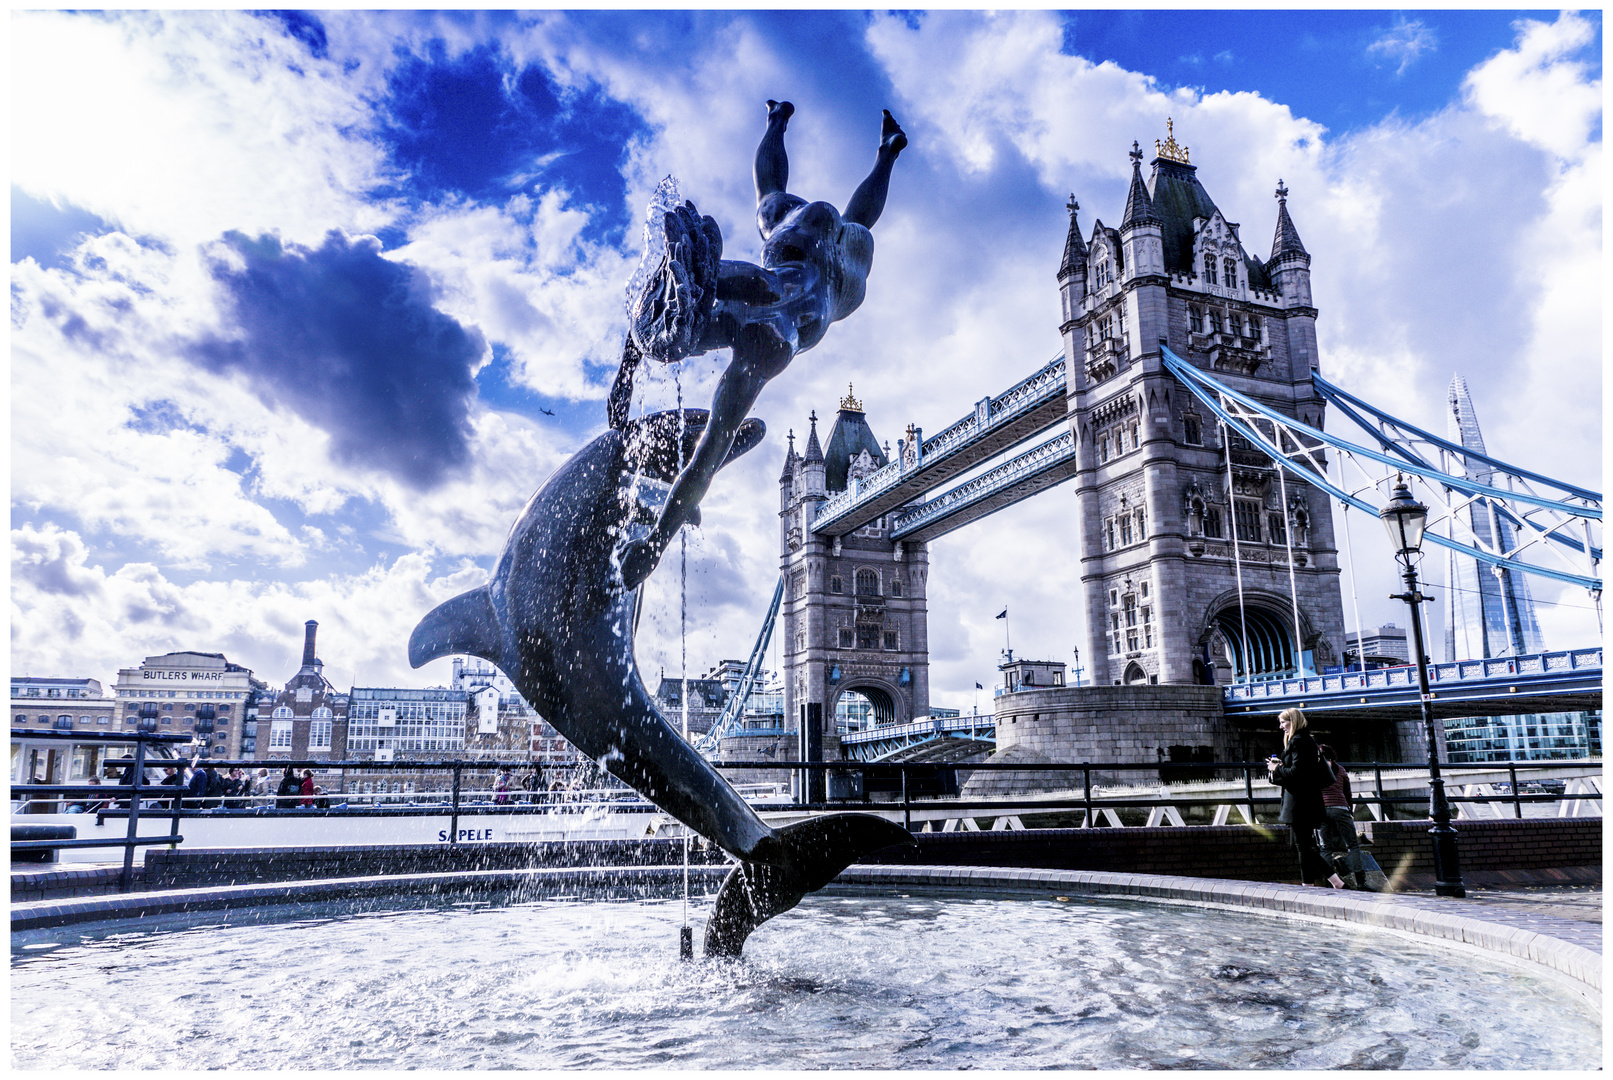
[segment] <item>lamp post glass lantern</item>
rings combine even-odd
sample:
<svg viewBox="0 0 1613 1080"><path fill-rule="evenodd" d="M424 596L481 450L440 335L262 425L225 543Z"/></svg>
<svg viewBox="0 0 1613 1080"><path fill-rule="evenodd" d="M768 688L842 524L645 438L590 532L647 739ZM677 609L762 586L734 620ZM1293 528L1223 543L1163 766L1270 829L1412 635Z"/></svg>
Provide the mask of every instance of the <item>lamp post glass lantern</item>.
<svg viewBox="0 0 1613 1080"><path fill-rule="evenodd" d="M1432 599L1418 592L1416 569L1429 508L1414 499L1402 477L1397 483L1389 503L1380 513L1397 558L1401 564L1406 592L1389 596L1408 602L1420 694L1420 710L1426 733L1430 787L1430 814L1437 895L1465 897L1465 889L1460 876L1456 832L1453 827L1439 767L1437 734L1432 713L1427 660L1419 605Z"/></svg>

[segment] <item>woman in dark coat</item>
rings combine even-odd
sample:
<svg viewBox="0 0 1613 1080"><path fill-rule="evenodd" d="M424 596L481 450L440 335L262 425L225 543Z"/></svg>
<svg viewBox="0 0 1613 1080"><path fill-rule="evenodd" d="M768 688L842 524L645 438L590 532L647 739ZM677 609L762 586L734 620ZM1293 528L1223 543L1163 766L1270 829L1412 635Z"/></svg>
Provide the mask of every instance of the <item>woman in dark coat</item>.
<svg viewBox="0 0 1613 1080"><path fill-rule="evenodd" d="M292 767L287 765L277 790L276 807L282 809L291 809L295 807L296 799L286 797L299 795L301 788L301 783Z"/></svg>
<svg viewBox="0 0 1613 1080"><path fill-rule="evenodd" d="M1274 756L1268 760L1269 779L1284 790L1279 821L1289 826L1292 842L1298 854L1302 884L1320 884L1325 882L1335 888L1344 888L1343 882L1321 856L1317 846L1316 832L1327 820L1321 791L1326 785L1327 775L1316 743L1306 728L1306 717L1300 709L1287 709L1278 716L1284 738L1284 751L1280 758Z"/></svg>

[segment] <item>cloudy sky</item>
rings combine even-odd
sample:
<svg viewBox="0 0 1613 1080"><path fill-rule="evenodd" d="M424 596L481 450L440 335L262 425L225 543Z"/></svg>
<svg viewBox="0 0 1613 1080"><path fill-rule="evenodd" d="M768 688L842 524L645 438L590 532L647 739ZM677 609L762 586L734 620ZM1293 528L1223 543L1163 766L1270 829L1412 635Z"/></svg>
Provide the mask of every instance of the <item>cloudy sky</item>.
<svg viewBox="0 0 1613 1080"><path fill-rule="evenodd" d="M769 439L719 478L688 544L689 674L749 651L777 573L777 478L786 432L832 412L851 381L879 438L892 441L912 422L934 432L1046 362L1059 348L1056 274L1073 191L1085 224L1121 218L1133 139L1151 147L1170 117L1204 184L1259 257L1268 254L1279 177L1312 262L1324 373L1344 386L1441 432L1444 389L1455 371L1466 375L1492 454L1601 489L1601 25L1599 13L1429 12L669 13L14 13L11 22L12 672L101 678L171 648L222 652L275 683L294 673L304 620L317 618L327 674L340 686L440 683L447 663L411 673L404 642L425 610L484 579L517 511L556 465L602 428L648 194L665 174L721 224L729 258L758 258L749 167L768 97L792 100L791 190L842 205L871 162L882 107L892 109L912 138L897 167L865 304L767 388L757 408ZM1073 493L1067 484L931 545L930 626L935 703L969 709L976 680L991 685L1007 606L1016 651L1066 661L1079 638ZM676 548L656 576L638 651L648 677L681 668ZM1400 622L1377 525L1357 523L1363 619ZM707 356L641 381L646 407L708 402L721 360ZM1538 582L1548 646L1583 643L1596 629L1585 595Z"/></svg>

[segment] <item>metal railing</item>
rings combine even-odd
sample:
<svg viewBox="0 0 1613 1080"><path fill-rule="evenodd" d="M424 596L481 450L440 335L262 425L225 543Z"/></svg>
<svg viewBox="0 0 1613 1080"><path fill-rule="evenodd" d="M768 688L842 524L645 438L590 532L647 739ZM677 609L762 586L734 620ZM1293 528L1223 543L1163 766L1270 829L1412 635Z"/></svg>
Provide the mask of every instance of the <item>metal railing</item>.
<svg viewBox="0 0 1613 1080"><path fill-rule="evenodd" d="M1600 670L1603 666L1602 649L1598 647L1555 651L1506 658L1471 660L1430 664L1428 668L1430 684L1449 684L1548 676L1564 672ZM1230 684L1223 688L1223 698L1231 703L1265 698L1393 687L1414 688L1418 686L1417 668L1408 664L1396 667L1291 678L1270 679Z"/></svg>
<svg viewBox="0 0 1613 1080"><path fill-rule="evenodd" d="M12 740L73 742L83 744L134 745L134 757L102 762L102 768L124 768L124 782L116 784L11 784L12 797L22 796L22 809L26 810L36 795L58 797L84 795L86 803L105 801L109 807L123 802L127 807L128 830L122 839L64 839L12 840L12 851L47 850L122 846L124 853L119 888L126 893L132 886L134 848L156 844L177 845L185 839L178 833L180 812L176 789L172 785L152 784L145 781L145 768L178 764L178 759L147 759L147 746L192 742L191 734L147 732L103 733L48 729L13 729ZM150 816L172 816L171 833L161 837L137 836L142 809ZM142 800L165 796L170 804L166 810Z"/></svg>
<svg viewBox="0 0 1613 1080"><path fill-rule="evenodd" d="M1118 810L1149 810L1147 824L1183 824L1182 808L1212 810L1215 824L1228 823L1227 807L1238 807L1247 824L1257 824L1260 808L1280 807L1282 791L1268 782L1265 761L1120 763L1114 762L938 764L844 761L830 762L713 762L720 769L769 770L863 775L864 797L793 802L792 809L805 811L900 810L910 831L914 813L942 811L955 817L1008 818L1020 814L1054 815L1081 812L1083 827L1091 826L1100 812L1112 825L1121 826ZM1570 759L1550 761L1511 761L1469 766L1444 765L1448 801L1455 809L1467 804L1510 803L1519 819L1526 804L1558 803L1565 813L1571 803L1600 803L1600 790L1575 790L1576 784L1565 783L1562 790L1530 790L1528 776L1593 768L1600 774L1600 760ZM1427 788L1425 764L1370 762L1341 762L1351 775L1353 803L1367 805L1377 820L1392 819L1396 806L1427 805L1427 794L1393 792ZM969 798L932 791L932 797L914 796L920 787L959 790L958 773L994 772L1080 775L1080 783L1042 793ZM1463 778L1504 772L1508 775L1507 790L1454 794L1464 788ZM869 773L894 782L893 800L867 798ZM1238 785L1238 793L1204 791L1194 795L1180 788L1196 782ZM1101 792L1102 780L1137 775L1130 785L1111 783ZM1159 783L1146 785L1158 794L1143 793L1141 786L1149 776ZM808 790L807 784L797 782L797 791Z"/></svg>

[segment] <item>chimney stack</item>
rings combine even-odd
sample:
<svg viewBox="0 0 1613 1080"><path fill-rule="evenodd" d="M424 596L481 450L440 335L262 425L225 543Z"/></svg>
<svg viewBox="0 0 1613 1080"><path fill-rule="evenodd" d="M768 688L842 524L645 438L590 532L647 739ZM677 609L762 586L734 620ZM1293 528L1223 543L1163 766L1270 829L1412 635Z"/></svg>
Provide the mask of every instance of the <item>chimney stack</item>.
<svg viewBox="0 0 1613 1080"><path fill-rule="evenodd" d="M315 640L318 623L314 620L308 620L306 624L305 641L302 660L302 666L307 667L313 665L316 657Z"/></svg>

